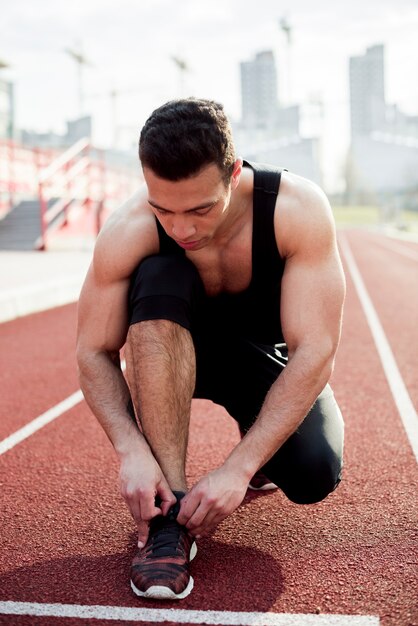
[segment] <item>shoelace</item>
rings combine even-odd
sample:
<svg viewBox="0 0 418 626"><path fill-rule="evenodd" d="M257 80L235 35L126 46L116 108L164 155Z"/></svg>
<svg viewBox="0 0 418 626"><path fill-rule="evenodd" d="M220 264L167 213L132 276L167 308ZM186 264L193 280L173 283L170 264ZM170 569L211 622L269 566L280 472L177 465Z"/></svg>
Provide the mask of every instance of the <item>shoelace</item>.
<svg viewBox="0 0 418 626"><path fill-rule="evenodd" d="M146 548L146 558L173 556L175 556L182 552L179 546L181 534L185 530L176 522L175 517L169 514L167 517L160 517L155 519L151 524L149 543Z"/></svg>

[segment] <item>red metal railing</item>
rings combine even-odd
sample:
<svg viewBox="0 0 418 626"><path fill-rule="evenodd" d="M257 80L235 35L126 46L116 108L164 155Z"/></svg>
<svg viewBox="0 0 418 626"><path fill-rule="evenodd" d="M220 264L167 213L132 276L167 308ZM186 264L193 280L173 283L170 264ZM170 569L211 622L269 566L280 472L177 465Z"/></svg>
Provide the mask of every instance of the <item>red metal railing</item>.
<svg viewBox="0 0 418 626"><path fill-rule="evenodd" d="M70 148L60 155L41 172L39 177L38 192L40 210L41 234L36 244L36 249L45 250L47 243L47 233L52 227L65 224L68 218L69 207L75 202L92 208L93 200L90 195L91 187L90 182L91 170L90 151L91 147L89 139L85 138L80 140ZM100 196L97 201L102 204L104 200L104 189L100 189ZM59 198L48 208L48 200L55 197Z"/></svg>
<svg viewBox="0 0 418 626"><path fill-rule="evenodd" d="M8 211L21 200L39 198L41 234L36 244L36 249L45 250L47 245L47 235L54 229L66 224L70 210L74 208L86 210L89 216L88 235L97 235L101 227L104 215L112 210L131 194L140 182L139 166L116 166L107 162L107 152L93 147L88 139L82 139L64 152L60 151L26 147L10 141L0 141L0 217Z"/></svg>
<svg viewBox="0 0 418 626"><path fill-rule="evenodd" d="M36 197L37 193L39 172L60 154L57 150L51 149L32 148L24 146L12 140L0 140L0 217L12 209L21 199L31 197Z"/></svg>

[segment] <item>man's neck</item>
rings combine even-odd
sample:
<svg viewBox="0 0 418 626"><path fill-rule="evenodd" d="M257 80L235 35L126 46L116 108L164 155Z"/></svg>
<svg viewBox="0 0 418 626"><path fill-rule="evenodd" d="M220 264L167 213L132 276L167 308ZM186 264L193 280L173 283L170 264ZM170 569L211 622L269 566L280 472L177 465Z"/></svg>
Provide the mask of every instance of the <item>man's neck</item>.
<svg viewBox="0 0 418 626"><path fill-rule="evenodd" d="M253 173L249 168L245 168L241 175L240 181L236 189L232 191L230 201L227 210L227 214L216 235L212 243L217 247L226 245L240 233L244 227L252 217L253 193Z"/></svg>

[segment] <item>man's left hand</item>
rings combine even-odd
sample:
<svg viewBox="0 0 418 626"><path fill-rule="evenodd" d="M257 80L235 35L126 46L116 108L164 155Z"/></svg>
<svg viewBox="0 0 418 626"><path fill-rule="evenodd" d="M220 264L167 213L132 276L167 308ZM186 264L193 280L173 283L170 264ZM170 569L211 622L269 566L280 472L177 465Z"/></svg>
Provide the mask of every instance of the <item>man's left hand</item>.
<svg viewBox="0 0 418 626"><path fill-rule="evenodd" d="M220 522L232 513L241 503L247 490L248 480L245 476L234 474L222 467L221 467L209 473L196 483L181 501L181 505L177 520L181 524L187 527L191 534L198 538L212 532Z"/></svg>

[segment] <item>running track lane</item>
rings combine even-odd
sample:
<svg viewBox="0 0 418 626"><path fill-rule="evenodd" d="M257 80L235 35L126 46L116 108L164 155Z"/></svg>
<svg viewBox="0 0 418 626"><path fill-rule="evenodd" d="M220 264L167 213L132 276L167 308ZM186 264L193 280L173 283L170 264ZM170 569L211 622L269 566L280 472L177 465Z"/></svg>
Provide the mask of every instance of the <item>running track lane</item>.
<svg viewBox="0 0 418 626"><path fill-rule="evenodd" d="M410 396L416 409L418 409L418 386L417 357L418 335L418 243L398 241L366 231L355 230L345 233L370 296L378 311L380 320L389 341ZM370 254L373 254L374 262L369 266Z"/></svg>
<svg viewBox="0 0 418 626"><path fill-rule="evenodd" d="M413 624L417 619L415 590L417 585L414 534L417 519L416 502L412 496L418 472L391 396L371 336L349 278L344 332L332 383L346 419L346 462L344 482L325 502L307 507L293 505L280 493L258 496L248 495L241 508L222 524L214 536L199 542L199 552L193 567L195 591L180 604L148 604L132 597L127 584L130 559L134 549L134 528L117 492L117 468L111 447L84 404L79 405L0 458L4 523L1 539L0 594L1 600L119 606L286 613L311 613L380 615L383 626ZM191 483L204 472L218 464L237 438L235 426L222 409L202 400L193 405L189 474ZM62 384L74 376L72 357L62 352L52 357L61 362L60 377L53 377L38 391L39 379L32 383L31 351L36 348L39 368L48 366L39 355L47 354L58 330L73 333L75 307L64 307L47 316L48 333L38 333L36 345L27 344L24 351L10 355L9 366L25 373L26 394L39 392L51 406L49 394L65 397ZM0 616L0 624L58 624L57 619ZM9 385L5 395L11 407L20 405L19 393ZM0 335L15 334L15 322L0 326ZM45 313L25 319L40 329ZM402 309L398 312L401 329L409 322ZM365 275L375 262L372 247ZM80 620L64 619L65 626L80 624ZM215 436L222 431L221 441Z"/></svg>
<svg viewBox="0 0 418 626"><path fill-rule="evenodd" d="M20 318L0 325L0 368L3 392L0 409L0 441L4 438L68 396L78 388L75 355L75 327L76 305L72 304L38 314Z"/></svg>

